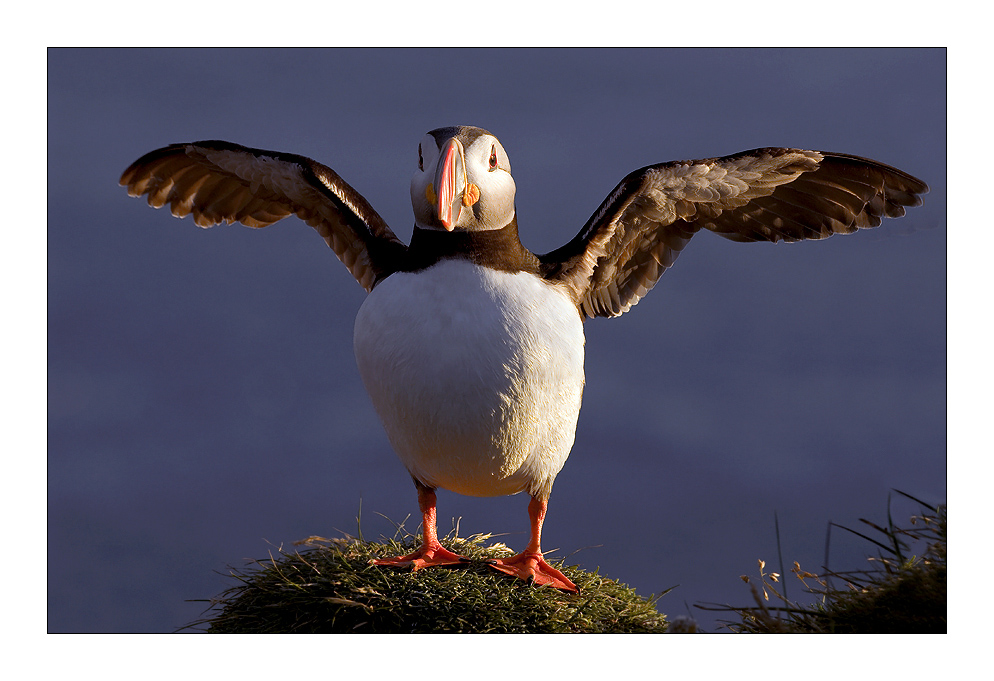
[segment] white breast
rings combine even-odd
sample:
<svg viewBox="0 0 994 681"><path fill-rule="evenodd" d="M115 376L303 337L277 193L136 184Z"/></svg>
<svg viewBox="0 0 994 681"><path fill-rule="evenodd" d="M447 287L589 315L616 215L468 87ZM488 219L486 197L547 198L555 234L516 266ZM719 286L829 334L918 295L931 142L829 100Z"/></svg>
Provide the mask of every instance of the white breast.
<svg viewBox="0 0 994 681"><path fill-rule="evenodd" d="M572 446L583 386L583 328L576 306L561 291L530 274L497 272L462 260L447 260L419 273L395 273L377 286L362 305L355 323L354 348L360 374L395 451L414 477L426 484L473 496L495 496L527 491L532 494L548 493Z"/></svg>

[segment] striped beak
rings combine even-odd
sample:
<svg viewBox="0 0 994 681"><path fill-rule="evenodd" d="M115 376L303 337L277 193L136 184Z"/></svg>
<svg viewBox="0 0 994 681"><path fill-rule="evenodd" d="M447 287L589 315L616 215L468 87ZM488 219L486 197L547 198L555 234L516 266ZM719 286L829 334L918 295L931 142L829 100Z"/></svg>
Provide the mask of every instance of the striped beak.
<svg viewBox="0 0 994 681"><path fill-rule="evenodd" d="M457 223L463 204L463 196L468 183L466 172L465 154L462 144L456 139L451 139L446 144L443 150L435 174L435 182L437 201L436 207L439 220L444 228L448 231L452 231Z"/></svg>

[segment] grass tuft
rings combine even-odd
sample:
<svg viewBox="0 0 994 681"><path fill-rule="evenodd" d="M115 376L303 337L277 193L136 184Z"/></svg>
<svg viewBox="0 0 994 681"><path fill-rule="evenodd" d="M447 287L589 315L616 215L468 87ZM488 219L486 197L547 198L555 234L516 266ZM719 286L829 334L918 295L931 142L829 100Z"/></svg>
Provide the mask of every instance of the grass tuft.
<svg viewBox="0 0 994 681"><path fill-rule="evenodd" d="M910 526L898 527L891 519L889 509L886 528L864 519L863 523L871 529L867 534L834 523L829 525L857 535L877 547L877 555L869 557L871 568L849 572L825 571L821 576L804 570L794 561L791 571L802 583L807 593L817 597L815 605L803 605L786 599L782 574L766 571L765 561L759 560L759 580L743 575L742 579L749 585L756 607L735 608L731 607L702 609L733 611L741 618L741 622L725 622L729 629L741 633L946 633L946 509L945 505L931 506L900 491L898 493L922 505L922 514L911 517Z"/></svg>
<svg viewBox="0 0 994 681"><path fill-rule="evenodd" d="M237 583L212 600L203 618L184 628L217 633L654 633L666 631L667 620L655 607L660 595L645 600L625 585L579 568L555 564L582 590L578 596L549 588L538 588L493 570L485 564L485 560L514 554L505 544L489 543L492 535L475 535L460 539L453 530L443 541L446 547L471 559L467 566L423 569L418 572L368 564L374 558L411 553L421 540L400 528L396 537L377 543L351 537L332 539L313 537L296 543L297 549L252 562L247 569L230 571Z"/></svg>
<svg viewBox="0 0 994 681"><path fill-rule="evenodd" d="M370 565L370 559L411 553L421 539L408 533L401 523L394 538L373 542L348 536L335 539L312 537L297 543L295 548L229 571L236 583L212 600L202 618L183 628L217 633L651 633L700 631L690 618L677 618L671 625L655 606L664 593L644 599L628 586L594 573L552 562L582 590L579 596L547 587L539 588L491 569L485 561L514 554L506 545L493 542L490 534L458 538L458 525L443 541L447 548L471 559L467 566L410 570ZM740 633L946 633L946 507L932 506L898 491L921 505L922 513L911 518L910 526L895 526L888 509L886 527L863 519L864 532L829 524L863 538L877 549L868 569L846 572L809 573L795 561L790 571L817 602L811 605L788 600L782 558L779 573L767 571L765 561L759 560L759 578L745 576L756 607L696 606L701 609L736 613L740 621L724 623L727 630Z"/></svg>

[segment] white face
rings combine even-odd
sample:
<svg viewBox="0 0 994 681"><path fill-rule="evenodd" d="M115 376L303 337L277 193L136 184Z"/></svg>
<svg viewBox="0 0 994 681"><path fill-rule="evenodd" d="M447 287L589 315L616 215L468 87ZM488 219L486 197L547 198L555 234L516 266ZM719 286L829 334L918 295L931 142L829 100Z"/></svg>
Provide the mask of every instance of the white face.
<svg viewBox="0 0 994 681"><path fill-rule="evenodd" d="M439 136L440 142L430 133L423 137L419 146L418 166L411 181L411 197L417 226L426 229L456 229L466 231L501 229L513 219L515 187L506 152L494 136L475 128L452 129L453 136ZM440 176L447 160L453 168L454 185L450 191L454 192L453 209L446 216L451 223L446 227L439 215L439 196L445 194L444 183ZM476 199L473 184L480 195Z"/></svg>

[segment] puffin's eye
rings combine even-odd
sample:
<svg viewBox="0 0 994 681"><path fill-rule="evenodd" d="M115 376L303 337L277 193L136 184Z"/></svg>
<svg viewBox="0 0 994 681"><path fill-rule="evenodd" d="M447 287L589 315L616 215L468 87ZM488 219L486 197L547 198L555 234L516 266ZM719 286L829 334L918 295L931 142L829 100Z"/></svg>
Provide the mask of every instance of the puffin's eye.
<svg viewBox="0 0 994 681"><path fill-rule="evenodd" d="M423 170L423 161L422 148L420 144L419 143L418 151L418 155L419 157L418 162L419 170Z"/></svg>
<svg viewBox="0 0 994 681"><path fill-rule="evenodd" d="M489 160L489 166L491 170L496 169L498 163L495 146L496 145L492 146L491 154Z"/></svg>

